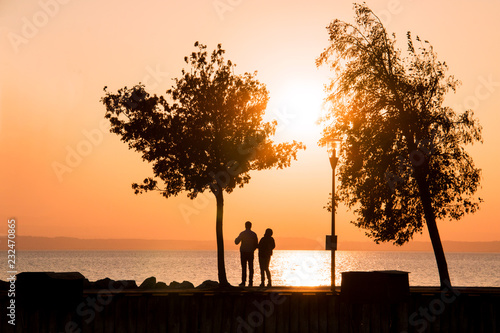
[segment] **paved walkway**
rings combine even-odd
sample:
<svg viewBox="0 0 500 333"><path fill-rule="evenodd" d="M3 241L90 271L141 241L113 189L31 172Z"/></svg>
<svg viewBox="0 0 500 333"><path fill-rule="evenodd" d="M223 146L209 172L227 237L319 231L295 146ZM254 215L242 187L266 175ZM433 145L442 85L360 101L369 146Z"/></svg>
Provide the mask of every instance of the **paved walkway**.
<svg viewBox="0 0 500 333"><path fill-rule="evenodd" d="M253 293L262 294L269 293L290 294L295 293L307 295L322 294L333 294L329 286L311 287L297 287L277 286L268 288L254 287L234 287L226 289L129 289L118 291L109 291L109 293L120 293L130 295L137 295L152 294L156 295L169 294L208 294L231 293ZM490 295L500 296L500 287L454 287L455 290L461 294L473 296L475 295L492 294ZM441 293L441 289L438 287L427 286L415 287L410 286L410 293L419 293L425 295L437 294ZM88 294L103 293L103 290L84 290L84 294ZM341 290L340 286L336 287L335 294L340 294Z"/></svg>

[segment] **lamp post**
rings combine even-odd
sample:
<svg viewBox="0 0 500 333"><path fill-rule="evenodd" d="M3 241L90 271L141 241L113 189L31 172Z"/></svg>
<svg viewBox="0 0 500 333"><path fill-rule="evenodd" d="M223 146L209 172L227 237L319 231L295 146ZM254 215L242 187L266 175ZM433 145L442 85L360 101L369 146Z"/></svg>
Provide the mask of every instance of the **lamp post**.
<svg viewBox="0 0 500 333"><path fill-rule="evenodd" d="M326 243L328 244L331 251L331 290L335 292L335 252L337 248L337 236L335 233L335 171L338 160L337 152L340 148L340 140L335 138L328 141L327 144L330 162L332 169L332 205L331 228L331 232L330 241Z"/></svg>

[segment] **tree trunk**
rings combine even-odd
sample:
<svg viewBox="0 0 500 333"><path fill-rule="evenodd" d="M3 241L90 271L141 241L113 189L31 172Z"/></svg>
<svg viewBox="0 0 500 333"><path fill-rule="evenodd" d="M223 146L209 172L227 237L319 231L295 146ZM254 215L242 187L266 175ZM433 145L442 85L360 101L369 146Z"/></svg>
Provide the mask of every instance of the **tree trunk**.
<svg viewBox="0 0 500 333"><path fill-rule="evenodd" d="M419 188L420 197L423 205L426 222L435 256L438 268L441 288L451 287L451 283L446 260L439 233L433 208L429 189L425 175L416 171L416 178Z"/></svg>
<svg viewBox="0 0 500 333"><path fill-rule="evenodd" d="M217 205L216 222L216 229L217 251L218 275L220 287L225 287L229 286L227 279L225 268L224 253L223 230L223 203L224 205L223 196L223 189L218 189L215 193Z"/></svg>

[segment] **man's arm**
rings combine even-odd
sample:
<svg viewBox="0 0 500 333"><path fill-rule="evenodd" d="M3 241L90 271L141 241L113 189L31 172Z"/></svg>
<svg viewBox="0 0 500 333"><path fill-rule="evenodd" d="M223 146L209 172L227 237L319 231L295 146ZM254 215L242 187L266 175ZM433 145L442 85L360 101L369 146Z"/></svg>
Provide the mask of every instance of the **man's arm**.
<svg viewBox="0 0 500 333"><path fill-rule="evenodd" d="M235 240L235 244L238 245L240 243L242 234L241 232L239 235Z"/></svg>
<svg viewBox="0 0 500 333"><path fill-rule="evenodd" d="M258 238L256 234L257 233L253 233L254 239L254 250L258 248L258 244L259 244Z"/></svg>

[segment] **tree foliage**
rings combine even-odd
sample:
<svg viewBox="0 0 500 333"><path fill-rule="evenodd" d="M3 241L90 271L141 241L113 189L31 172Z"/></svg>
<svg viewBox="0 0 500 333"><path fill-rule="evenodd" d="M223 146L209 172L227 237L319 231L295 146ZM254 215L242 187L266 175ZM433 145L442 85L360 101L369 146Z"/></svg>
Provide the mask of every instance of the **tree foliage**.
<svg viewBox="0 0 500 333"><path fill-rule="evenodd" d="M317 66L327 64L336 75L327 87L329 94L327 101L330 111L324 120L326 126L321 144L325 144L328 139L335 137L343 138L338 199L355 209L357 219L354 224L367 230L367 234L377 241L392 241L399 245L409 241L416 232L421 232L424 222L432 218L443 219L459 219L467 213L475 212L481 200L475 197L480 181L480 169L476 168L471 157L465 150L465 146L481 140L481 128L470 109L460 114L444 104L445 95L458 87L459 82L447 74L447 64L437 59L437 55L429 42L407 34L407 48L404 52L396 47L396 34L389 36L377 16L365 5L355 4L355 25L336 20L328 26L330 44L317 60ZM425 200L430 201L426 208Z"/></svg>
<svg viewBox="0 0 500 333"><path fill-rule="evenodd" d="M265 86L255 78L256 73L239 75L233 73L235 65L223 58L224 51L220 44L209 56L204 45L196 43L197 51L184 58L191 70L182 70L182 76L175 79L175 85L167 91L167 97L150 95L141 84L128 88L122 88L116 93L107 92L103 100L107 111L105 117L110 120L114 132L133 149L141 153L144 160L153 165L153 176L133 185L135 192L159 190L166 198L186 190L190 199L207 190L216 191L220 189L230 194L236 186L243 187L250 179L249 171L275 167L282 168L290 165L291 160L296 158L297 151L304 147L299 142L274 144L270 137L275 133L276 123L262 122L268 99L268 92Z"/></svg>

